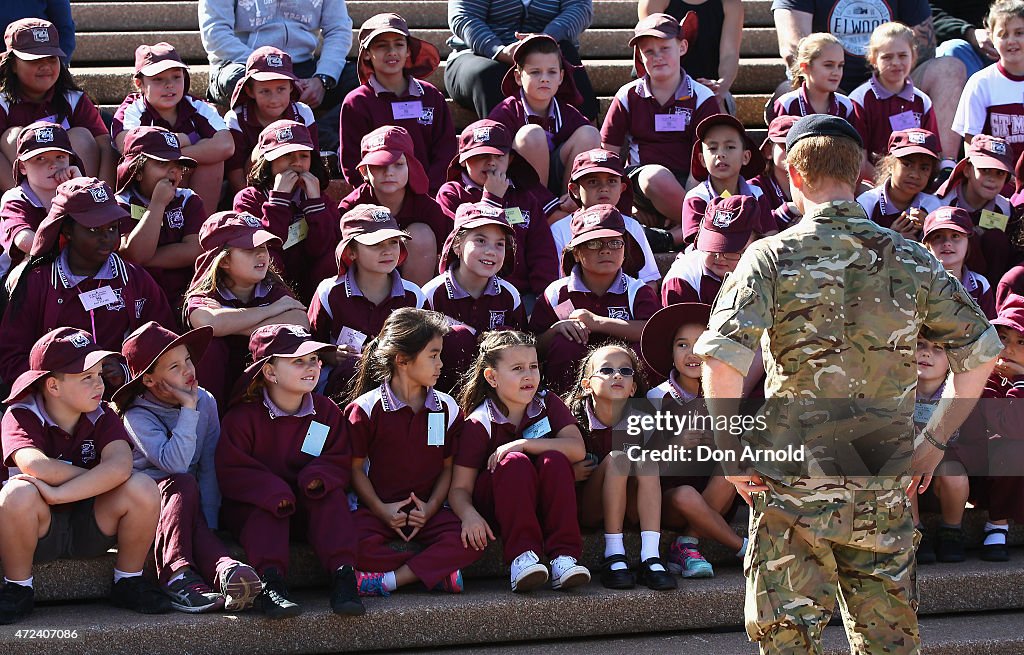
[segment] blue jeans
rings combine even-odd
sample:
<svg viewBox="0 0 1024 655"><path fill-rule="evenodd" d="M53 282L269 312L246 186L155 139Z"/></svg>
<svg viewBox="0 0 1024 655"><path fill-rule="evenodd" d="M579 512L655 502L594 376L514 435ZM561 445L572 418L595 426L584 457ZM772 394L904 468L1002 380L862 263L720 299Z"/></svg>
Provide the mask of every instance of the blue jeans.
<svg viewBox="0 0 1024 655"><path fill-rule="evenodd" d="M936 57L951 56L958 58L964 63L966 70L968 79L973 75L989 65L993 62L984 57L976 51L972 45L963 39L951 39L938 45L936 49Z"/></svg>

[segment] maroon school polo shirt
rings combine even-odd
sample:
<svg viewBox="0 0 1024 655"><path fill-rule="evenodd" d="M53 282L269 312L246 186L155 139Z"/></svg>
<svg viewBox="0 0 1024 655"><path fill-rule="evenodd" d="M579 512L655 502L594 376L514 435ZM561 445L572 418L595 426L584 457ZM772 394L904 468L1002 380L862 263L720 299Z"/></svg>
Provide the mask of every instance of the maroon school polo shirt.
<svg viewBox="0 0 1024 655"><path fill-rule="evenodd" d="M870 189L857 197L857 202L864 208L865 212L874 222L883 227L889 228L892 224L903 212L896 207L890 197L890 181L886 181L883 185ZM921 208L927 215L944 205L935 195L921 192L917 194L911 202L910 206L914 208Z"/></svg>
<svg viewBox="0 0 1024 655"><path fill-rule="evenodd" d="M434 198L426 194L414 194L410 188L406 187L405 197L402 205L397 214L393 214L400 228L405 229L413 223L422 223L428 226L434 234L439 253L454 223ZM369 204L380 205L369 183L364 182L351 191L339 204L338 210L342 216L356 206L362 204Z"/></svg>
<svg viewBox="0 0 1024 655"><path fill-rule="evenodd" d="M761 174L750 180L749 184L760 189L768 205L773 212L779 207L790 201L787 198L783 189L774 178L769 170Z"/></svg>
<svg viewBox="0 0 1024 655"><path fill-rule="evenodd" d="M2 420L2 441L4 465L15 469L14 453L23 448L36 448L49 458L59 460L80 468L91 469L100 463L100 456L106 446L117 441L125 441L131 449L132 443L118 415L105 402L90 413L81 415L71 435L59 428L46 412L42 397L39 393L31 392L7 408Z"/></svg>
<svg viewBox="0 0 1024 655"><path fill-rule="evenodd" d="M353 458L366 460L366 473L379 499L385 503L404 501L413 493L424 502L430 498L437 480L443 471L445 460L453 456L463 427L463 418L454 398L433 388L427 388L425 407L417 412L395 396L389 385L386 381L380 386L360 396L347 406L345 414L349 427ZM432 415L440 415L442 422L436 425L437 433L433 434L429 429Z"/></svg>
<svg viewBox="0 0 1024 655"><path fill-rule="evenodd" d="M75 327L89 332L101 348L120 353L124 337L151 319L170 329L175 329L176 325L165 295L153 279L142 267L125 261L115 254L111 254L106 264L92 278L76 278L67 270L66 251L51 263L34 268L24 273L25 288L19 306L9 305L0 324L0 380L11 381L28 368L29 353L34 342L43 334L58 327ZM80 299L81 293L108 287L116 300L88 311Z"/></svg>
<svg viewBox="0 0 1024 655"><path fill-rule="evenodd" d="M351 474L351 449L343 413L334 402L320 394L310 394L313 403L305 402L296 415L285 415L271 406L266 395L262 400L240 403L231 407L224 417L215 456L215 466L223 499L260 508L280 516L278 505L283 499L293 503L298 495L316 498L348 487ZM312 440L306 442L314 421L328 429L326 439L319 450L312 447ZM315 479L323 480L324 486L318 493L310 494L305 488ZM308 448L303 451L304 441Z"/></svg>
<svg viewBox="0 0 1024 655"><path fill-rule="evenodd" d="M555 308L568 300L572 302L573 309L586 309L597 315L629 321L634 320L646 320L661 307L653 290L643 282L631 277L620 271L618 279L605 294L598 296L588 289L580 276L580 267L576 264L569 275L553 282L538 299L529 323L531 331L540 335L559 320ZM595 345L592 338L590 345Z"/></svg>
<svg viewBox="0 0 1024 655"><path fill-rule="evenodd" d="M12 267L18 264L25 258L25 253L14 246L16 235L26 229L36 231L48 212L25 179L21 184L5 192L0 200L0 245L10 258Z"/></svg>
<svg viewBox="0 0 1024 655"><path fill-rule="evenodd" d="M223 119L212 105L186 94L177 105L177 119L173 126L148 105L141 93L129 94L118 108L112 120L110 133L114 138L123 131L142 125L162 127L171 131L188 135L192 146L200 140L212 137L216 132L227 129Z"/></svg>
<svg viewBox="0 0 1024 655"><path fill-rule="evenodd" d="M590 121L571 105L558 102L558 98L552 98L547 115L543 116L536 114L527 106L521 90L516 95L507 97L492 109L487 118L503 124L513 136L522 128L528 124L536 124L543 128L548 135L549 149L554 149L565 143L579 128L590 125Z"/></svg>
<svg viewBox="0 0 1024 655"><path fill-rule="evenodd" d="M970 236L970 246L965 264L967 268L994 279L1001 277L1009 268L1009 260L1013 252L1013 247L1006 232L996 229L985 229L981 236L974 234ZM940 200L943 206L962 207L971 215L972 222L978 226L984 209L1009 217L1011 222L1020 213L1018 208L1012 206L1009 200L1004 195L998 195L984 207L974 208L968 205L961 195L962 182L953 186Z"/></svg>
<svg viewBox="0 0 1024 655"><path fill-rule="evenodd" d="M500 198L487 192L463 175L462 182L448 182L438 191L437 200L447 215L453 219L458 206L468 203L485 202L504 209L519 208L523 220L513 224L516 243L515 265L507 280L522 291L539 294L554 280L558 278L558 258L550 228L546 219L546 207L541 201L542 194L535 193L533 187L525 190L510 186L504 197ZM540 189L549 196L546 189ZM557 206L557 199L553 201Z"/></svg>
<svg viewBox="0 0 1024 655"><path fill-rule="evenodd" d="M83 91L68 91L65 96L71 108L70 114L66 116L57 116L53 100L54 91L52 87L42 101L38 103L19 98L11 99L7 94L0 94L0 133L5 132L8 128L26 126L37 121L44 121L58 123L66 130L76 126L88 129L93 136L102 136L107 134L107 129L97 108Z"/></svg>
<svg viewBox="0 0 1024 655"><path fill-rule="evenodd" d="M854 124L861 136L870 161L874 161L874 157L887 154L889 136L895 131L913 128L922 128L938 135L938 127L930 97L915 87L909 77L900 93L894 93L884 88L874 75L870 79L855 89L849 96L854 105Z"/></svg>
<svg viewBox="0 0 1024 655"><path fill-rule="evenodd" d="M1024 265L1018 265L1009 269L997 283L995 293L995 299L997 310L1001 310L1011 295L1024 295Z"/></svg>
<svg viewBox="0 0 1024 655"><path fill-rule="evenodd" d="M429 192L434 195L447 179L447 168L458 151L454 125L443 94L435 87L427 82L409 77L409 85L405 93L398 95L384 89L372 75L369 81L350 92L342 103L340 118L340 158L345 179L355 188L365 180L356 168L360 160L360 141L363 136L384 125L393 125L405 128L413 139L415 155L426 171L429 179Z"/></svg>
<svg viewBox="0 0 1024 655"><path fill-rule="evenodd" d="M975 301L990 320L996 318L997 314L996 310L995 293L988 280L983 276L965 268L961 281L965 289Z"/></svg>
<svg viewBox="0 0 1024 655"><path fill-rule="evenodd" d="M706 180L688 191L684 198L682 213L682 223L684 242L691 243L695 240L707 208L713 198L718 197L710 183ZM741 176L738 182L738 194L750 196L754 198L757 204L757 221L755 231L761 234L765 234L778 229L776 221L771 215L772 209L769 202L761 188L750 184Z"/></svg>
<svg viewBox="0 0 1024 655"><path fill-rule="evenodd" d="M191 190L179 188L165 210L157 245L159 247L171 244L181 243L186 236L198 235L201 227L208 215L201 198ZM179 306L194 273L194 265L176 269L167 269L147 266L146 269L162 289L173 306ZM133 185L116 197L118 204L131 213L133 219L126 221L128 229L134 230L137 221L141 218L150 201L139 195Z"/></svg>
<svg viewBox="0 0 1024 655"><path fill-rule="evenodd" d="M513 425L491 400L486 400L467 416L457 448L454 464L479 470L484 468L490 455L500 446L522 438L555 438L564 427L578 424L561 398L551 391L540 391L527 408L520 425Z"/></svg>
<svg viewBox="0 0 1024 655"><path fill-rule="evenodd" d="M404 280L396 270L391 273L392 285L391 295L377 306L364 296L356 281L354 268L349 268L345 274L323 280L317 288L309 308L309 316L313 339L336 344L342 328L347 327L367 335L367 341L378 335L386 319L392 312L405 307L423 308L425 299L419 287L410 281Z"/></svg>
<svg viewBox="0 0 1024 655"><path fill-rule="evenodd" d="M803 86L781 95L766 113L766 123L770 124L777 116L795 116L800 117L815 113L806 95L805 87ZM854 114L854 105L850 98L841 93L833 92L829 101L829 107L826 113L852 121Z"/></svg>
<svg viewBox="0 0 1024 655"><path fill-rule="evenodd" d="M601 131L601 142L614 148L628 147L627 165L660 164L685 177L689 173L696 126L705 118L719 113L719 106L712 91L683 72L682 79L674 99L661 106L650 91L649 80L646 76L625 85L618 90L606 115Z"/></svg>
<svg viewBox="0 0 1024 655"><path fill-rule="evenodd" d="M268 306L286 296L294 296L283 284L272 284L265 281L257 285L252 296L249 301L243 302L226 288L206 293L189 296L186 300L184 311L184 321L187 325L191 325L189 317L193 311L200 308L215 309L225 308L242 309Z"/></svg>
<svg viewBox="0 0 1024 655"><path fill-rule="evenodd" d="M661 287L661 299L664 306L686 302L696 302L712 305L722 285L722 280L709 271L704 264L704 253L696 250L689 250L678 255L666 274Z"/></svg>
<svg viewBox="0 0 1024 655"><path fill-rule="evenodd" d="M230 130L234 143L234 153L225 164L225 171L245 170L258 143L260 134L266 126L260 124L255 114L253 101L228 111L224 116L225 126ZM292 101L279 118L281 120L290 120L308 126L315 153L319 151L318 132L315 128L315 118L311 109L304 103Z"/></svg>
<svg viewBox="0 0 1024 655"><path fill-rule="evenodd" d="M673 368L669 378L664 382L652 388L647 392L646 396L656 410L663 407L666 400L671 399L680 405L684 405L696 399L700 396L689 393L678 384L678 372Z"/></svg>

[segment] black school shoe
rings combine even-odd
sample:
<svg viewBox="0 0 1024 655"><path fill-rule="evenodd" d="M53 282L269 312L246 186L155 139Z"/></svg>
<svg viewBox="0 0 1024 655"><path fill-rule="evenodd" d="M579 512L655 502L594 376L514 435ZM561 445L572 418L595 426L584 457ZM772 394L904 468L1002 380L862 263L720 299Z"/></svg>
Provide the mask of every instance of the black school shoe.
<svg viewBox="0 0 1024 655"><path fill-rule="evenodd" d="M1002 533L1004 536L1004 543L1000 544L981 545L981 551L980 558L985 561L996 562L1004 562L1010 560L1008 547L1005 541L1005 537L1008 536L1008 529L992 529L984 532L983 539L993 534Z"/></svg>
<svg viewBox="0 0 1024 655"><path fill-rule="evenodd" d="M636 578L633 572L628 568L628 561L625 555L617 554L616 555L606 556L603 561L600 574L600 581L605 588L611 589L622 590L633 589L636 584ZM623 569L613 570L612 565L618 563L626 564L627 568Z"/></svg>
<svg viewBox="0 0 1024 655"><path fill-rule="evenodd" d="M254 602L254 607L271 619L280 619L298 616L301 612L301 607L290 599L288 590L280 573L276 568L268 568L264 573L263 590Z"/></svg>
<svg viewBox="0 0 1024 655"><path fill-rule="evenodd" d="M641 562L639 570L639 582L652 590L661 591L673 590L677 588L677 582L675 578L667 569L664 563L660 557L653 557ZM662 571L652 569L652 565L661 565Z"/></svg>
<svg viewBox="0 0 1024 655"><path fill-rule="evenodd" d="M965 561L966 558L964 544L965 544L965 535L962 528L956 528L940 526L937 530L935 541L935 549L936 557L939 562L950 563L957 563Z"/></svg>
<svg viewBox="0 0 1024 655"><path fill-rule="evenodd" d="M354 616L364 615L366 610L359 596L356 583L355 573L352 566L344 565L334 572L330 600L331 608L335 614Z"/></svg>
<svg viewBox="0 0 1024 655"><path fill-rule="evenodd" d="M121 579L112 585L110 596L110 601L114 606L145 614L162 614L172 610L171 599L161 590L143 576L139 575Z"/></svg>
<svg viewBox="0 0 1024 655"><path fill-rule="evenodd" d="M12 624L27 618L32 612L34 604L34 591L32 587L24 586L8 582L0 590L0 625Z"/></svg>

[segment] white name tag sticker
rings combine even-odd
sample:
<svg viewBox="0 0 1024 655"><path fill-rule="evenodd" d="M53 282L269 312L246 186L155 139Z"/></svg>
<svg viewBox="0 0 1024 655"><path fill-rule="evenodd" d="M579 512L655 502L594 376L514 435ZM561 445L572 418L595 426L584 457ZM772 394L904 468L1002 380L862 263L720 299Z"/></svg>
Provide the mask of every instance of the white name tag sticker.
<svg viewBox="0 0 1024 655"><path fill-rule="evenodd" d="M920 128L920 122L916 114L909 110L889 117L889 121L893 131L899 131L916 128Z"/></svg>
<svg viewBox="0 0 1024 655"><path fill-rule="evenodd" d="M137 220L141 220L145 214L147 210L147 208L143 206L135 204L130 204L130 211L132 219Z"/></svg>
<svg viewBox="0 0 1024 655"><path fill-rule="evenodd" d="M525 218L520 207L510 207L505 209L505 215L509 224L514 226L525 222Z"/></svg>
<svg viewBox="0 0 1024 655"><path fill-rule="evenodd" d="M343 345L351 347L357 352L361 352L363 346L367 339L367 335L357 330L345 326L341 330L338 337L336 345Z"/></svg>
<svg viewBox="0 0 1024 655"><path fill-rule="evenodd" d="M928 423L937 405L929 403L917 402L915 405L914 415L913 419L915 424L923 425Z"/></svg>
<svg viewBox="0 0 1024 655"><path fill-rule="evenodd" d="M413 119L420 119L423 112L422 101L405 101L403 102L393 102L391 105L394 120Z"/></svg>
<svg viewBox="0 0 1024 655"><path fill-rule="evenodd" d="M445 446L445 441L446 424L444 412L432 412L428 414L427 437L427 446Z"/></svg>
<svg viewBox="0 0 1024 655"><path fill-rule="evenodd" d="M984 229L995 229L1005 232L1007 227L1009 218L1007 215L986 209L982 211L978 225Z"/></svg>
<svg viewBox="0 0 1024 655"><path fill-rule="evenodd" d="M300 451L317 458L321 453L329 433L329 427L316 421L312 421L306 434Z"/></svg>
<svg viewBox="0 0 1024 655"><path fill-rule="evenodd" d="M91 311L96 308L119 302L119 299L110 286L106 286L79 294L79 298L83 305L85 311Z"/></svg>
<svg viewBox="0 0 1024 655"><path fill-rule="evenodd" d="M684 114L655 114L655 128L656 132L668 132L685 131L687 127L687 116Z"/></svg>
<svg viewBox="0 0 1024 655"><path fill-rule="evenodd" d="M309 229L307 220L303 218L298 221L290 225L288 231L288 237L283 245L283 249L288 249L307 239Z"/></svg>
<svg viewBox="0 0 1024 655"><path fill-rule="evenodd" d="M558 304L554 307L554 311L559 320L565 320L569 318L573 311L576 311L571 299Z"/></svg>
<svg viewBox="0 0 1024 655"><path fill-rule="evenodd" d="M542 420L528 427L523 433L523 438L528 439L536 439L541 438L550 433L551 431L550 423L548 417L544 417Z"/></svg>

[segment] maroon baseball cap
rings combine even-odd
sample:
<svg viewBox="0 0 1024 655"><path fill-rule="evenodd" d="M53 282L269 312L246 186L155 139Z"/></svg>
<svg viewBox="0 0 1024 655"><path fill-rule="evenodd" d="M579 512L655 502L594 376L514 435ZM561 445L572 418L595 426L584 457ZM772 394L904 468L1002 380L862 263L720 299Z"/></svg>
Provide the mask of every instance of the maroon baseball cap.
<svg viewBox="0 0 1024 655"><path fill-rule="evenodd" d="M40 255L48 252L57 244L60 231L65 219L69 217L86 228L96 228L127 218L130 214L116 202L114 191L104 182L96 178L86 177L79 177L67 181L59 185L47 216L41 223L35 235L30 252L32 256Z"/></svg>
<svg viewBox="0 0 1024 655"><path fill-rule="evenodd" d="M383 13L372 16L363 23L358 33L359 49L357 57L359 81L365 85L374 71L363 55L374 39L381 34L390 33L404 35L407 41L409 55L404 68L407 75L416 78L425 78L432 74L440 65L440 56L436 47L432 44L412 36L405 19L394 13Z"/></svg>
<svg viewBox="0 0 1024 655"><path fill-rule="evenodd" d="M173 68L181 68L187 72L189 68L181 59L174 46L166 42L160 42L153 45L144 44L137 47L135 53L135 76L152 76Z"/></svg>
<svg viewBox="0 0 1024 655"><path fill-rule="evenodd" d="M346 272L352 261L346 251L353 240L365 245L375 245L392 238L399 238L401 246L398 266L403 263L407 255L405 240L411 238L410 234L400 229L397 222L386 207L369 204L360 204L348 211L341 219L342 238L336 249L336 259L341 273Z"/></svg>
<svg viewBox="0 0 1024 655"><path fill-rule="evenodd" d="M179 140L176 134L162 127L142 125L128 130L122 146L122 158L116 169L116 192L121 193L132 181L132 168L141 156L165 162L176 162L188 168L194 168L198 165L195 159L182 155Z"/></svg>
<svg viewBox="0 0 1024 655"><path fill-rule="evenodd" d="M482 119L467 126L458 137L458 152L449 165L447 177L448 181L459 181L464 171L464 162L471 157L488 154L493 155L509 154L507 174L517 185L529 186L538 181L536 170L526 160L519 157L513 148L513 138L507 127L500 123L489 119Z"/></svg>
<svg viewBox="0 0 1024 655"><path fill-rule="evenodd" d="M268 161L272 161L286 154L298 151L314 151L314 148L311 135L307 126L297 122L288 120L278 120L265 127L260 134L256 150Z"/></svg>
<svg viewBox="0 0 1024 655"><path fill-rule="evenodd" d="M23 395L35 382L53 373L79 374L91 368L108 356L118 354L100 348L89 333L83 330L69 327L61 327L48 332L36 341L29 354L29 368L13 382L10 393L4 402L11 403Z"/></svg>
<svg viewBox="0 0 1024 655"><path fill-rule="evenodd" d="M624 168L620 155L612 151L600 148L596 148L580 153L574 159L569 180L575 182L588 174L601 172L617 176L624 177Z"/></svg>
<svg viewBox="0 0 1024 655"><path fill-rule="evenodd" d="M513 64L502 79L501 90L504 95L519 97L520 86L515 82L515 68L522 66L525 57L531 54L533 47L542 42L550 42L556 48L560 58L563 72L563 79L556 92L556 97L562 102L573 105L580 105L584 100L575 83L574 72L578 67L573 64L562 55L558 42L548 34L531 34L516 43L512 52Z"/></svg>
<svg viewBox="0 0 1024 655"><path fill-rule="evenodd" d="M944 206L937 209L928 214L923 224L922 241L927 241L928 237L937 230L946 229L953 230L969 236L973 233L974 226L970 215L964 208Z"/></svg>
<svg viewBox="0 0 1024 655"><path fill-rule="evenodd" d="M263 46L253 51L247 58L245 75L237 82L233 91L230 102L230 107L234 108L249 101L244 92L245 85L250 81L260 81L287 80L292 82L292 100L297 101L301 95L296 84L299 78L294 74L291 56L282 50L272 46Z"/></svg>
<svg viewBox="0 0 1024 655"><path fill-rule="evenodd" d="M709 173L702 160L702 143L708 132L714 127L723 125L735 129L740 135L744 150L751 151L750 160L740 168L740 175L749 180L764 172L766 164L765 159L760 150L757 149L740 121L729 114L719 113L703 119L696 127L696 135L691 152L691 173L696 180L703 181L709 177Z"/></svg>
<svg viewBox="0 0 1024 655"><path fill-rule="evenodd" d="M707 327L712 308L709 304L689 302L672 304L657 311L645 324L641 336L640 345L641 355L649 367L663 377L668 378L674 367L674 338L680 327L690 324L695 324Z"/></svg>
<svg viewBox="0 0 1024 655"><path fill-rule="evenodd" d="M111 400L123 413L129 401L144 390L141 380L142 376L152 368L160 357L172 349L180 345L186 346L190 354L193 364L197 366L213 337L213 326L203 326L180 335L165 328L154 321L149 321L135 330L124 340L121 353L127 362L130 378L126 383L113 394Z"/></svg>
<svg viewBox="0 0 1024 655"><path fill-rule="evenodd" d="M748 242L758 223L758 212L756 199L750 196L736 194L726 197L717 197L712 200L706 209L696 241L696 249L703 252L718 253L734 253L741 252Z"/></svg>
<svg viewBox="0 0 1024 655"><path fill-rule="evenodd" d="M459 233L463 231L488 225L494 225L506 231L508 237L505 242L505 256L499 274L506 274L514 268L515 248L515 230L508 221L502 208L483 202L462 204L456 209L453 228L442 247L439 265L439 272L444 273L457 258L453 250L455 240Z"/></svg>
<svg viewBox="0 0 1024 655"><path fill-rule="evenodd" d="M12 176L19 184L24 177L20 172L19 162L25 161L37 154L50 151L59 151L69 154L69 165L78 166L80 170L84 169L84 165L74 151L68 135L62 126L54 123L39 121L31 124L22 129L17 140L17 156L12 165Z"/></svg>
<svg viewBox="0 0 1024 655"><path fill-rule="evenodd" d="M37 18L23 18L9 24L5 30L4 37L7 52L3 54L13 54L21 60L35 60L50 57L67 58L66 54L59 46L59 33L52 22Z"/></svg>
<svg viewBox="0 0 1024 655"><path fill-rule="evenodd" d="M1024 334L1024 297L1016 294L1011 294L1005 300L996 317L990 321L992 325L1008 327L1020 333Z"/></svg>
<svg viewBox="0 0 1024 655"><path fill-rule="evenodd" d="M263 325L252 332L249 342L249 351L254 362L246 368L234 387L232 399L240 397L260 372L263 366L273 357L303 357L318 351L334 348L331 344L315 341L307 329L298 325L280 324Z"/></svg>
<svg viewBox="0 0 1024 655"><path fill-rule="evenodd" d="M941 159L941 145L937 135L927 129L911 128L911 129L895 131L890 136L888 142L888 151L891 156L902 157L914 154L925 154L937 160Z"/></svg>
<svg viewBox="0 0 1024 655"><path fill-rule="evenodd" d="M765 152L768 147L773 144L777 144L782 145L785 149L786 139L791 127L798 121L800 117L796 116L785 115L774 118L769 125L767 135L761 145L760 150L763 156L767 159L771 159L771 151Z"/></svg>
<svg viewBox="0 0 1024 655"><path fill-rule="evenodd" d="M206 219L201 227L199 235L200 246L207 252L217 250L223 247L235 247L247 249L255 248L265 244L270 245L276 240L280 245L280 238L265 229L263 224L259 218L246 212L225 211L215 213Z"/></svg>
<svg viewBox="0 0 1024 655"><path fill-rule="evenodd" d="M685 42L688 48L693 44L697 36L698 26L697 14L693 11L688 11L681 22L669 14L661 13L654 13L640 20L634 28L634 35L627 44L634 49L634 63L638 78L646 75L646 70L642 63L642 58L636 44L640 38L648 36L664 39L677 39Z"/></svg>
<svg viewBox="0 0 1024 655"><path fill-rule="evenodd" d="M1009 143L1004 139L983 134L975 135L971 142L965 149L965 157L959 161L947 180L936 190L936 195L943 196L958 183L965 178L968 163L977 168L1002 170L1013 176L1014 172L1013 152Z"/></svg>
<svg viewBox="0 0 1024 655"><path fill-rule="evenodd" d="M415 194L426 194L429 189L429 179L420 161L416 158L415 145L410 134L404 127L385 125L374 130L363 137L360 143L361 160L356 167L360 169L364 166L388 166L396 162L404 154L406 158L409 171L408 185Z"/></svg>
<svg viewBox="0 0 1024 655"><path fill-rule="evenodd" d="M622 238L625 244L624 267L643 255L639 245L626 228L623 217L616 207L606 204L600 204L587 208L581 209L574 213L570 219L571 238L561 252L561 266L563 275L568 275L577 261L572 250L577 246L590 240Z"/></svg>

